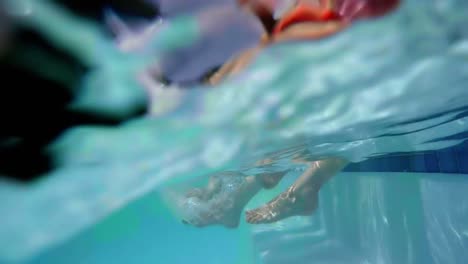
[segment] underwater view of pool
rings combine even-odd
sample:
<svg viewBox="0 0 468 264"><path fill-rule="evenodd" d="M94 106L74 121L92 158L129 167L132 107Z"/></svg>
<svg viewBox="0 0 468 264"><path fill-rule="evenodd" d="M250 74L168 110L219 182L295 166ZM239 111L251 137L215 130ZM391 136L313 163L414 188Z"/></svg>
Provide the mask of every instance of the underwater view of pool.
<svg viewBox="0 0 468 264"><path fill-rule="evenodd" d="M53 42L82 60L91 70L83 76L71 107L99 113L121 115L148 101L147 113L114 127L86 125L74 127L61 134L46 150L54 157L55 169L28 185L0 179L0 263L279 263L468 263L468 149L466 142L468 132L468 2L461 0L404 0L395 12L378 20L357 22L343 32L319 41L281 44L269 47L242 73L210 89L200 84L188 89L146 79L142 72L152 67L167 54L196 42L201 33L200 19L191 13L174 17L169 21L152 21L144 26L150 33L141 49L125 50L112 38L102 33L102 27L77 17L47 0L8 2L22 24L40 32ZM329 157L342 157L352 163L320 190L318 210L311 216L295 216L271 224L253 225L245 222L243 212L238 228L226 228L219 225L199 228L181 222L192 214L180 202L187 190L204 185L211 176L226 172L252 176L289 171L277 187L262 191L247 204L246 209L253 209L265 203L287 188L307 168L293 161L297 154L314 161ZM395 163L412 156L413 170L404 169L393 171L366 169L357 165L393 156L404 157ZM439 155L433 162L438 163L438 173L431 172L431 160L424 154L460 150L458 155L449 156ZM443 170L454 163L457 170Z"/></svg>

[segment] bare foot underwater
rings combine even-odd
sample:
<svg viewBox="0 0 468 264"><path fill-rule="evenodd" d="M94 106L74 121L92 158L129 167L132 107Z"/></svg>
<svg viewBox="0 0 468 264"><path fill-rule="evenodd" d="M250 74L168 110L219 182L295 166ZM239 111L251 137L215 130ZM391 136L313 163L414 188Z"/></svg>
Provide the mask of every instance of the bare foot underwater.
<svg viewBox="0 0 468 264"><path fill-rule="evenodd" d="M293 216L304 216L311 215L316 209L318 205L318 193L322 185L344 168L348 163L346 160L338 158L329 158L323 160L308 162L308 167L300 177L295 181L293 185L276 197L262 207L252 210L246 212L246 221L253 224L270 223L275 222Z"/></svg>
<svg viewBox="0 0 468 264"><path fill-rule="evenodd" d="M214 85L239 72L243 69L267 46L285 41L306 40L316 40L332 35L346 28L353 20L382 16L396 8L400 1L394 0L307 0L288 1L293 4L284 6L279 18L275 17L275 11L278 7L279 0L239 0L240 5L257 16L264 26L265 33L258 46L249 49L227 62L216 72L207 79L208 84ZM274 188L288 171L278 173L250 176L235 172L222 173L211 178L207 187L203 189L195 189L186 194L185 207L192 213L192 217L182 222L200 227L211 225L223 225L230 228L238 227L241 214L245 206L260 190ZM261 207L246 212L246 222L253 224L265 224L270 223L294 216L304 216L313 214L318 205L318 194L321 187L348 164L346 160L336 157L330 157L326 159L311 161L299 161L308 166L303 174L285 191Z"/></svg>
<svg viewBox="0 0 468 264"><path fill-rule="evenodd" d="M202 189L192 189L186 194L184 208L189 214L191 218L183 219L184 223L200 227L212 225L222 225L229 228L234 228L238 226L241 214L246 204L262 189L270 189L276 186L289 171L270 173L248 176L238 172L224 172L211 177L207 187ZM295 181L293 185L262 207L246 212L246 221L253 224L270 223L294 216L302 216L311 215L318 206L318 193L322 185L344 168L349 163L345 160L338 158L328 158L312 162L302 161L298 163L304 163L308 166L301 176Z"/></svg>
<svg viewBox="0 0 468 264"><path fill-rule="evenodd" d="M224 172L211 177L206 188L199 188L190 190L185 197L184 209L189 213L189 217L183 220L184 223L200 227L211 225L222 225L229 228L234 228L238 226L240 220L240 216L246 204L261 190L265 188L268 189L274 187L282 178L287 172L272 173L255 176L247 176L238 172Z"/></svg>

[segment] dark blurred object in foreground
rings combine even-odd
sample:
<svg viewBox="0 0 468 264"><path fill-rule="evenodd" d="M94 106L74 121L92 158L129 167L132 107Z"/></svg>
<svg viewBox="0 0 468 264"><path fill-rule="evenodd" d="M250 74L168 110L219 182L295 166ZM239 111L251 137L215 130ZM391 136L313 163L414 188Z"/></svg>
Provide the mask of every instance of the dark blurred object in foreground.
<svg viewBox="0 0 468 264"><path fill-rule="evenodd" d="M103 20L103 12L106 8L110 8L116 12L126 15L138 17L149 18L153 18L159 15L157 5L152 5L150 1L144 0L56 0L54 1L66 7L74 13L80 16L82 16L96 20Z"/></svg>
<svg viewBox="0 0 468 264"><path fill-rule="evenodd" d="M81 78L88 70L84 65L70 55L56 47L40 34L15 24L4 10L0 10L0 66L2 87L0 97L0 120L2 128L0 132L0 177L8 177L21 181L27 181L34 180L52 169L51 161L44 149L68 128L82 124L116 125L129 118L140 115L145 111L144 107L126 118L118 119L71 111L67 107L73 98L74 93ZM56 0L74 13L101 22L104 10L110 8L124 14L142 17L153 17L157 15L157 9L143 1L113 0Z"/></svg>

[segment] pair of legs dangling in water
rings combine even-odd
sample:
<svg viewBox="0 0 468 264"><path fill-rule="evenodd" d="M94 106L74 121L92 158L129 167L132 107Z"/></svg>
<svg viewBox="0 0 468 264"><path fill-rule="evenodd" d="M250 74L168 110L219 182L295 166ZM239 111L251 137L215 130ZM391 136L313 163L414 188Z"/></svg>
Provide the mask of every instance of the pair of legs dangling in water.
<svg viewBox="0 0 468 264"><path fill-rule="evenodd" d="M283 0L239 0L240 4L250 12L257 16L264 26L265 33L257 46L245 51L224 64L221 68L207 79L207 83L214 85L244 69L253 59L260 52L267 46L285 41L312 40L327 37L344 29L354 20L377 17L386 14L398 6L400 0L303 0L289 1L289 5L279 19L274 18L275 7ZM248 176L240 173L225 173L212 177L207 187L202 189L192 189L186 196L185 205L188 210L195 212L196 216L182 220L185 223L200 227L210 225L222 225L233 228L239 224L239 219L244 207L260 190L274 188L288 172L287 171ZM272 223L292 216L311 215L318 206L318 193L322 185L344 168L349 163L342 158L332 157L326 159L311 161L298 161L306 165L306 169L289 188L261 207L246 212L246 221L253 224Z"/></svg>
<svg viewBox="0 0 468 264"><path fill-rule="evenodd" d="M196 212L196 216L192 218L183 220L183 222L199 227L211 225L223 225L230 228L238 227L241 214L246 204L262 189L270 189L276 186L289 171L278 172L247 176L241 173L224 173L211 177L207 187L202 189L193 189L186 194L186 209ZM260 207L246 212L246 221L252 224L272 223L293 216L302 216L311 215L318 206L318 193L322 185L344 168L348 162L340 158L328 158L323 160L313 161L299 161L306 165L306 169L292 185L286 190L264 205Z"/></svg>

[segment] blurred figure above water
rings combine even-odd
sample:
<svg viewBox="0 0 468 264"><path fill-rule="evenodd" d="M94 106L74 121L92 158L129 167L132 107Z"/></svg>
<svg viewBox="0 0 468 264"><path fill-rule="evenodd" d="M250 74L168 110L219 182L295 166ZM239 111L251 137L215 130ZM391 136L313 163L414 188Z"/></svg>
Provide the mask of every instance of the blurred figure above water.
<svg viewBox="0 0 468 264"><path fill-rule="evenodd" d="M375 18L385 15L396 9L399 4L399 0L374 0L370 1L362 0L335 1L329 0L314 1L308 0L290 1L258 0L239 0L240 4L257 16L264 26L264 32L259 45L248 50L234 58L208 79L209 83L214 84L219 83L223 78L236 73L247 66L258 53L268 46L284 42L299 41L307 41L318 40L336 34L350 26L355 20Z"/></svg>

